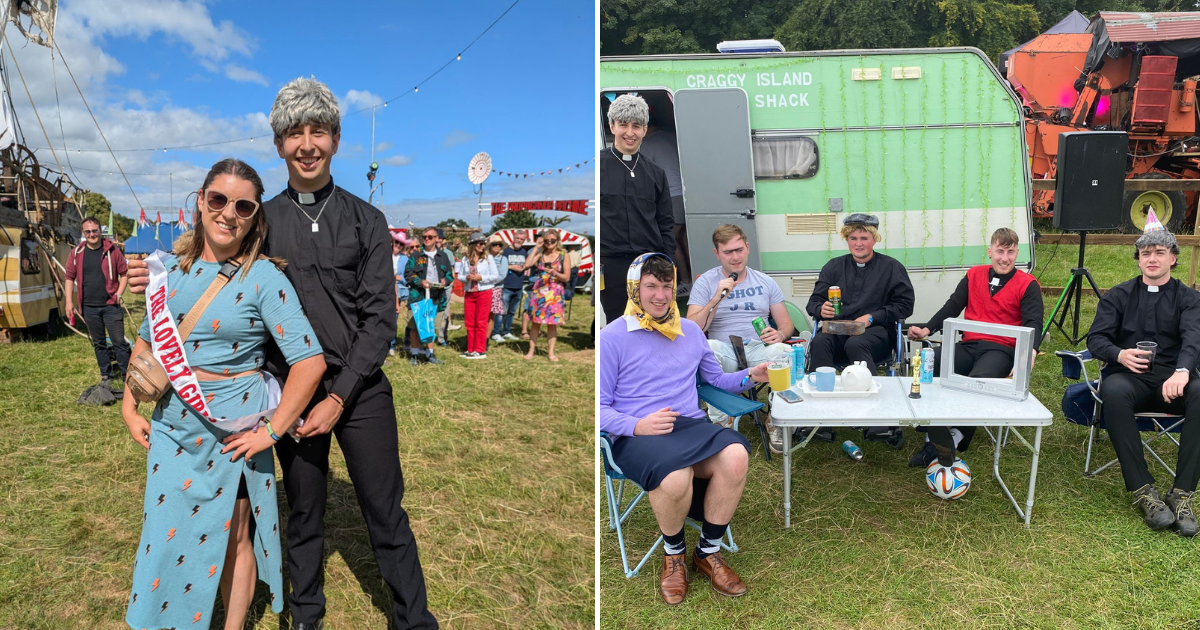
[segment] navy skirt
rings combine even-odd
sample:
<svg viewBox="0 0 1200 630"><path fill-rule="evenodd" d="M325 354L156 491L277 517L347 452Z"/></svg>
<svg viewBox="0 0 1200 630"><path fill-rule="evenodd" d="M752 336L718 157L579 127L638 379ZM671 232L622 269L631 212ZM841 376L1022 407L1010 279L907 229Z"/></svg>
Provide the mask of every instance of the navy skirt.
<svg viewBox="0 0 1200 630"><path fill-rule="evenodd" d="M612 450L614 460L628 478L647 491L655 490L665 477L674 471L689 467L713 456L731 444L740 444L750 453L749 441L740 433L712 423L706 418L701 419L678 417L671 433L657 436L627 436L614 440Z"/></svg>

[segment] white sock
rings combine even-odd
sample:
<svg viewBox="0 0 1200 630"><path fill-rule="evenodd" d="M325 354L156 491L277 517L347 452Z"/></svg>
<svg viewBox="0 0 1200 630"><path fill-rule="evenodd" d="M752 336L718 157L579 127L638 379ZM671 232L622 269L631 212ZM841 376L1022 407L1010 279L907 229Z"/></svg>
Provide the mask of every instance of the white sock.
<svg viewBox="0 0 1200 630"><path fill-rule="evenodd" d="M957 450L959 444L963 438L963 435L959 429L955 428L951 428L950 431L954 446L955 450Z"/></svg>

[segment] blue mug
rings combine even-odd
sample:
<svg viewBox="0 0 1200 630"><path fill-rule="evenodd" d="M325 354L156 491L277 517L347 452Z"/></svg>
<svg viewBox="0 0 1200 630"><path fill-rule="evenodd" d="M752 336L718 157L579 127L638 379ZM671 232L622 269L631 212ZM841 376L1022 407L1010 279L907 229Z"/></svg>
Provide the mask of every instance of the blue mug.
<svg viewBox="0 0 1200 630"><path fill-rule="evenodd" d="M833 392L835 385L835 370L831 367L819 367L805 377L810 385L814 386L818 392Z"/></svg>

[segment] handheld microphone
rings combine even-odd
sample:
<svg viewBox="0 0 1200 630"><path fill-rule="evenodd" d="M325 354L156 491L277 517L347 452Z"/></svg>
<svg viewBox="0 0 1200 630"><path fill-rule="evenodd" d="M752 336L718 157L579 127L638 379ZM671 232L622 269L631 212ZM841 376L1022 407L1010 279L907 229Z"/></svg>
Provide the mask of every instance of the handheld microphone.
<svg viewBox="0 0 1200 630"><path fill-rule="evenodd" d="M731 272L729 276L736 283L738 276L737 272ZM721 294L720 298L723 299L725 298L729 291L729 289L724 289Z"/></svg>

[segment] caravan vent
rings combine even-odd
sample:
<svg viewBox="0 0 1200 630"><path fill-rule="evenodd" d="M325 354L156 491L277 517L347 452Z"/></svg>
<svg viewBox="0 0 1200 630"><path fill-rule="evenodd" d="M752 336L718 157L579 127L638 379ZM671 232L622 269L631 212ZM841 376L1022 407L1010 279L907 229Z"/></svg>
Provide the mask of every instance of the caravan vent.
<svg viewBox="0 0 1200 630"><path fill-rule="evenodd" d="M808 299L814 291L817 278L813 277L791 276L792 296L802 301L799 303L802 305L806 304Z"/></svg>
<svg viewBox="0 0 1200 630"><path fill-rule="evenodd" d="M822 214L786 214L786 233L790 235L799 234L824 234L837 232L837 217L832 214L824 213Z"/></svg>

